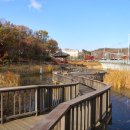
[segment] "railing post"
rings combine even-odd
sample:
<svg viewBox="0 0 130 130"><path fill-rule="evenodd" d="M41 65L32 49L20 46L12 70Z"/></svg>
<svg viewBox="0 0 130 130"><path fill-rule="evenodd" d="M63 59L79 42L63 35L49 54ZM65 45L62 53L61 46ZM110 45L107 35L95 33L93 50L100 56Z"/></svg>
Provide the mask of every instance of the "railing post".
<svg viewBox="0 0 130 130"><path fill-rule="evenodd" d="M61 128L62 130L66 130L65 127L65 116L63 116L61 120Z"/></svg>
<svg viewBox="0 0 130 130"><path fill-rule="evenodd" d="M3 109L4 105L3 107L3 93L1 93L1 124L3 124L4 120L4 116Z"/></svg>
<svg viewBox="0 0 130 130"><path fill-rule="evenodd" d="M49 107L51 110L52 104L52 88L49 88Z"/></svg>
<svg viewBox="0 0 130 130"><path fill-rule="evenodd" d="M100 123L102 120L102 95L100 95Z"/></svg>
<svg viewBox="0 0 130 130"><path fill-rule="evenodd" d="M91 130L95 130L96 120L96 98L95 98L90 101L91 103Z"/></svg>
<svg viewBox="0 0 130 130"><path fill-rule="evenodd" d="M74 98L73 97L72 92L72 86L70 86L70 99Z"/></svg>
<svg viewBox="0 0 130 130"><path fill-rule="evenodd" d="M35 107L36 115L37 117L40 111L40 88L38 86L35 90Z"/></svg>
<svg viewBox="0 0 130 130"><path fill-rule="evenodd" d="M74 124L75 126L74 117L75 115L74 111L74 107L72 107L71 112L71 130L74 130Z"/></svg>
<svg viewBox="0 0 130 130"><path fill-rule="evenodd" d="M65 130L70 130L70 110L66 113L65 118Z"/></svg>
<svg viewBox="0 0 130 130"><path fill-rule="evenodd" d="M77 95L77 89L76 91L77 85L75 85L75 98Z"/></svg>
<svg viewBox="0 0 130 130"><path fill-rule="evenodd" d="M109 99L108 94L109 89L106 93L106 114L108 114L108 97Z"/></svg>
<svg viewBox="0 0 130 130"><path fill-rule="evenodd" d="M78 116L79 118L78 109L78 104L76 107L76 130L78 130Z"/></svg>
<svg viewBox="0 0 130 130"><path fill-rule="evenodd" d="M82 112L83 114L82 109L82 103L80 103L80 128L81 130L83 126L81 125L83 125L82 122L83 121L82 118Z"/></svg>
<svg viewBox="0 0 130 130"><path fill-rule="evenodd" d="M64 100L65 98L64 99L65 93L64 95L65 90L64 92L65 87L63 85L62 90L62 102L64 102Z"/></svg>

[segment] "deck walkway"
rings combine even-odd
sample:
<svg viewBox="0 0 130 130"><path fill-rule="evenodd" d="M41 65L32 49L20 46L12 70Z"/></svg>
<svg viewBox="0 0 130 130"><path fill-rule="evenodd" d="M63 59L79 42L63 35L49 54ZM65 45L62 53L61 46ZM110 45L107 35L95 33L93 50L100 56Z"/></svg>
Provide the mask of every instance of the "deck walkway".
<svg viewBox="0 0 130 130"><path fill-rule="evenodd" d="M0 130L30 130L30 128L31 128L38 122L43 119L46 115L45 113L44 115L34 116L24 118L11 121L8 122L1 125L0 123ZM94 91L94 89L91 89L91 88L81 84L79 84L80 92L82 95L90 92Z"/></svg>
<svg viewBox="0 0 130 130"><path fill-rule="evenodd" d="M45 115L42 115L38 116L33 116L24 118L11 121L8 122L1 125L0 126L0 130L30 130L30 128L31 128L38 122L45 117Z"/></svg>
<svg viewBox="0 0 130 130"><path fill-rule="evenodd" d="M85 85L81 84L79 84L79 90L81 95L83 95L87 93L89 93L95 90Z"/></svg>

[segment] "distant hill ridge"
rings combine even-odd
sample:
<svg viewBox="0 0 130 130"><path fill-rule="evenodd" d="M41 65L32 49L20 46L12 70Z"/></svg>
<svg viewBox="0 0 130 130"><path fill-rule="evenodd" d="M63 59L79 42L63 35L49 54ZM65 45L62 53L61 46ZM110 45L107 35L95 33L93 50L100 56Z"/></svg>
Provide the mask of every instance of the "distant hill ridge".
<svg viewBox="0 0 130 130"><path fill-rule="evenodd" d="M91 54L96 58L94 59L99 59L103 58L104 52L107 53L121 53L125 55L129 54L128 53L128 48L101 48L91 51Z"/></svg>
<svg viewBox="0 0 130 130"><path fill-rule="evenodd" d="M103 52L105 49L106 52L117 53L118 53L118 51L123 53L126 54L127 54L128 50L128 48L101 48L97 49L90 52Z"/></svg>

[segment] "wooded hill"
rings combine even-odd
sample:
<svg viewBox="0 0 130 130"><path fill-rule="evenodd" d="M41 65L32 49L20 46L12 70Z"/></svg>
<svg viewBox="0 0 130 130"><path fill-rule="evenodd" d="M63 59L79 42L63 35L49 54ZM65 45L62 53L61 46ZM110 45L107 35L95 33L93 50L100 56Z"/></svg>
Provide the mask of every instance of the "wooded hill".
<svg viewBox="0 0 130 130"><path fill-rule="evenodd" d="M33 30L23 25L15 25L9 22L10 21L0 20L0 62L17 62L20 60L28 61L35 60L46 60L49 58L49 54L51 54L55 53L58 49L58 42L55 40L50 38L48 32L44 30L33 31Z"/></svg>

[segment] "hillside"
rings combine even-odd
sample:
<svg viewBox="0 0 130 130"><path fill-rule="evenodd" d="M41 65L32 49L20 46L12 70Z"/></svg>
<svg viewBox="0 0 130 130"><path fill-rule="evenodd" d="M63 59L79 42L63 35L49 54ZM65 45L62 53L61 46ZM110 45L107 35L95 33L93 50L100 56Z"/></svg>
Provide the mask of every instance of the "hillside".
<svg viewBox="0 0 130 130"><path fill-rule="evenodd" d="M127 55L128 51L128 48L104 48L106 49L102 48L99 48L99 49L92 51L91 50L92 55L96 58L94 59L99 59L103 58L104 54L105 51L105 53L109 53L114 54L112 53L118 54Z"/></svg>

